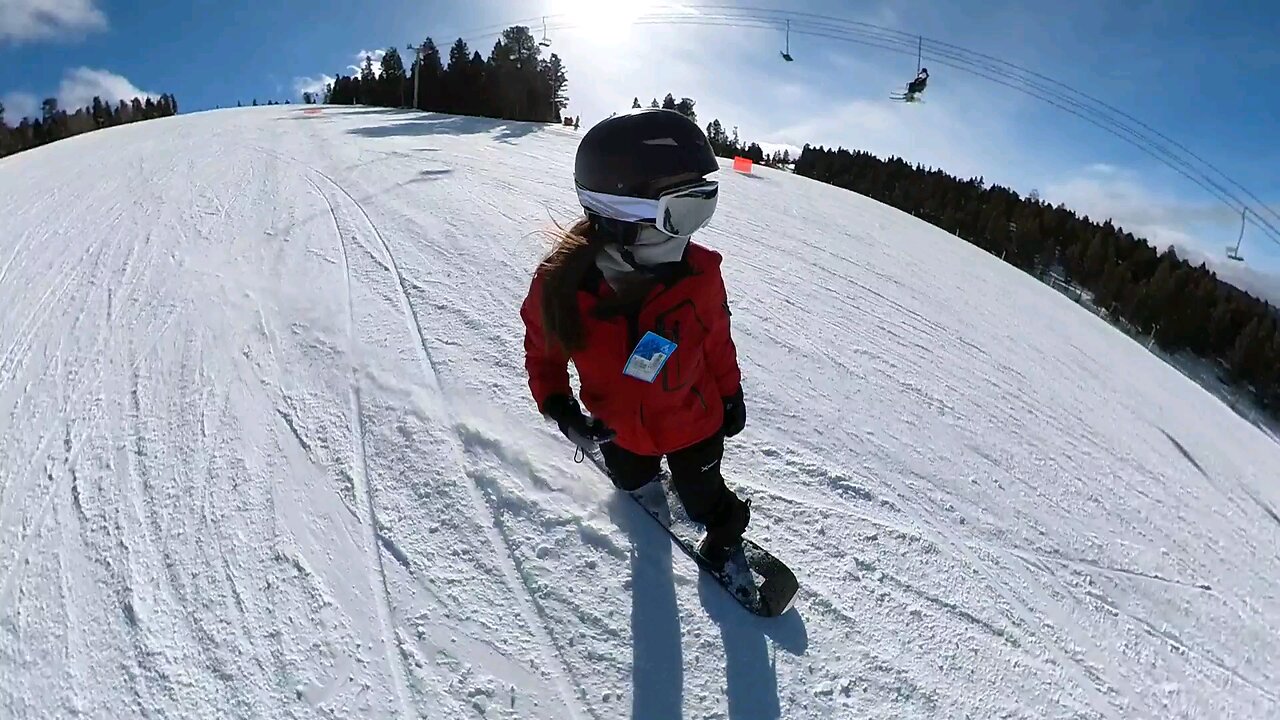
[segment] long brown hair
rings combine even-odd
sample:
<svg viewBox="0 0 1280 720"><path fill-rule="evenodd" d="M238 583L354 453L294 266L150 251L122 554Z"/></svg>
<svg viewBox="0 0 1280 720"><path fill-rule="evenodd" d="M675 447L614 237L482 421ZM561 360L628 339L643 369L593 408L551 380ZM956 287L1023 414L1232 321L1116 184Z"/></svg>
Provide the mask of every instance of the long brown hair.
<svg viewBox="0 0 1280 720"><path fill-rule="evenodd" d="M595 265L598 253L610 241L597 236L598 231L587 218L583 217L574 222L568 229L559 228L551 252L541 263L537 271L543 278L541 304L543 325L548 341L568 353L583 350L586 340L577 294L583 288L586 275ZM598 318L636 314L657 281L652 275L637 272L619 282L611 294L599 298L592 315Z"/></svg>
<svg viewBox="0 0 1280 720"><path fill-rule="evenodd" d="M599 246L591 241L591 224L585 216L576 221L567 229L559 229L551 252L540 264L537 271L543 280L541 304L543 326L548 339L567 353L580 350L585 342L583 325L578 304L577 293L588 271L594 266Z"/></svg>

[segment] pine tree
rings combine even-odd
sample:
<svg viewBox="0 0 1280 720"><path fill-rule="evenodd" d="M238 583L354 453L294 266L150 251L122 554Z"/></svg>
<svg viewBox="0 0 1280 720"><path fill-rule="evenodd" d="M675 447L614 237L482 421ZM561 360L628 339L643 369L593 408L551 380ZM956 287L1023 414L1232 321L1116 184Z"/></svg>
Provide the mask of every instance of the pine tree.
<svg viewBox="0 0 1280 720"><path fill-rule="evenodd" d="M0 102L0 158L15 152L15 140L12 132L5 122L4 113L4 107L2 102Z"/></svg>
<svg viewBox="0 0 1280 720"><path fill-rule="evenodd" d="M1262 317L1258 316L1251 320L1244 330L1238 337L1229 356L1228 361L1234 375L1239 380L1248 382L1255 376L1261 352L1264 321Z"/></svg>
<svg viewBox="0 0 1280 720"><path fill-rule="evenodd" d="M427 37L422 44L415 60L413 81L416 85L418 97L417 104L418 109L440 111L447 110L448 102L444 96L445 88L445 73L439 49L431 38ZM469 52L463 42L462 56L465 65Z"/></svg>
<svg viewBox="0 0 1280 720"><path fill-rule="evenodd" d="M427 109L438 109L445 112L464 114L479 114L483 108L480 99L483 89L480 77L474 74L472 52L465 41L459 37L452 46L449 53L449 62L442 76L442 84L443 96L437 106L428 105Z"/></svg>
<svg viewBox="0 0 1280 720"><path fill-rule="evenodd" d="M1088 246L1084 259L1082 278L1087 281L1091 281L1102 276L1107 260L1107 249L1106 232L1100 228L1094 235Z"/></svg>
<svg viewBox="0 0 1280 720"><path fill-rule="evenodd" d="M641 103L636 96L633 100L632 109L641 109Z"/></svg>
<svg viewBox="0 0 1280 720"><path fill-rule="evenodd" d="M710 145L713 151L720 156L727 156L728 152L729 138L722 125L718 119L714 119L706 128L706 134Z"/></svg>
<svg viewBox="0 0 1280 720"><path fill-rule="evenodd" d="M107 126L110 120L110 114L109 105L103 102L102 98L98 96L94 96L91 103L91 114L96 127L101 128Z"/></svg>
<svg viewBox="0 0 1280 720"><path fill-rule="evenodd" d="M696 124L697 118L694 108L696 102L689 98L685 97L675 104L674 109L687 117Z"/></svg>
<svg viewBox="0 0 1280 720"><path fill-rule="evenodd" d="M551 116L545 119L554 122L560 122L562 112L568 104L568 98L566 92L567 82L567 76L560 57L553 52L547 61L541 65L541 81L545 92L550 98L550 108Z"/></svg>
<svg viewBox="0 0 1280 720"><path fill-rule="evenodd" d="M490 80L487 94L490 107L497 117L514 120L547 120L552 102L549 89L540 82L539 64L540 47L526 26L513 26L503 31L501 38L497 41L486 65L486 72Z"/></svg>
<svg viewBox="0 0 1280 720"><path fill-rule="evenodd" d="M1008 235L1008 222L1002 215L997 212L992 212L986 224L985 233L986 242L984 243L984 247L998 255L1000 254L997 249L1003 247Z"/></svg>
<svg viewBox="0 0 1280 720"><path fill-rule="evenodd" d="M403 61L396 48L392 47L384 51L377 65L374 99L374 103L383 107L405 107L410 99L406 92L407 73Z"/></svg>
<svg viewBox="0 0 1280 720"><path fill-rule="evenodd" d="M384 53L380 62L380 70L378 78L378 104L387 107L405 107L408 103L407 92L407 73L402 59L397 48L389 47Z"/></svg>
<svg viewBox="0 0 1280 720"><path fill-rule="evenodd" d="M372 105L376 104L377 91L376 86L376 74L374 70L371 55L366 55L359 75L356 101L364 105Z"/></svg>
<svg viewBox="0 0 1280 720"><path fill-rule="evenodd" d="M471 85L464 93L471 98L472 106L468 113L478 115L482 115L492 112L489 104L490 88L497 85L498 81L496 76L490 74L488 65L484 60L479 51L473 51L468 67L467 76Z"/></svg>

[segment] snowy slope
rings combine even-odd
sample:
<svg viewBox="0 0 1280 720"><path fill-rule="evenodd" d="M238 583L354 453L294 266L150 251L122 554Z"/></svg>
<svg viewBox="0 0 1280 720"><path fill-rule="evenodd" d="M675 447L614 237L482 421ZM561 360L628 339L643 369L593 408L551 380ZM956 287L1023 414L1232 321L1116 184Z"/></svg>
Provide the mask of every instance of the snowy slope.
<svg viewBox="0 0 1280 720"><path fill-rule="evenodd" d="M771 622L751 617L672 548L658 529L570 451L532 406L523 375L518 305L547 242L536 231L572 219L572 130L342 107L313 116L275 107L202 113L99 131L0 161L0 718L308 718L399 717L460 718L1280 718L1280 446L1160 360L1055 292L953 237L861 196L767 169L750 178L723 172L722 212L699 240L723 251L749 407L749 429L730 443L725 474L755 502L752 533L798 570L803 586L795 611Z"/></svg>

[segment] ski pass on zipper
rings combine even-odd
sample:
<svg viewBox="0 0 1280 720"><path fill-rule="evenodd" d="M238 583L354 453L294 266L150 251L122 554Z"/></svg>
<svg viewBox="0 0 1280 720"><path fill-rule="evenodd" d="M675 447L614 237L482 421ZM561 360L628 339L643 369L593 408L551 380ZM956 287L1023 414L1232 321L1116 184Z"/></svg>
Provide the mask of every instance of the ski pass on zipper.
<svg viewBox="0 0 1280 720"><path fill-rule="evenodd" d="M624 374L651 384L661 371L667 360L676 349L678 344L649 331L641 339L631 354L624 368Z"/></svg>

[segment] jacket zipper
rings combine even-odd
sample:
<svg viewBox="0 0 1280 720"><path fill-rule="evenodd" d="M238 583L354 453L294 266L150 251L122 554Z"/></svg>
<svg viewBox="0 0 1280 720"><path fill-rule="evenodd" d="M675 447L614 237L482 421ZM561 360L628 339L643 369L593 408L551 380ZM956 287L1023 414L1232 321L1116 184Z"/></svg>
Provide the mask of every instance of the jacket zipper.
<svg viewBox="0 0 1280 720"><path fill-rule="evenodd" d="M626 313L630 346L629 353L635 346L639 341L639 321L645 307L672 288L674 284L668 285L664 283L652 296L644 298L639 304L634 313ZM639 406L640 423L650 437L650 442L653 442L652 435L648 430L644 415L644 406L642 401ZM699 399L705 410L706 404L698 392Z"/></svg>

